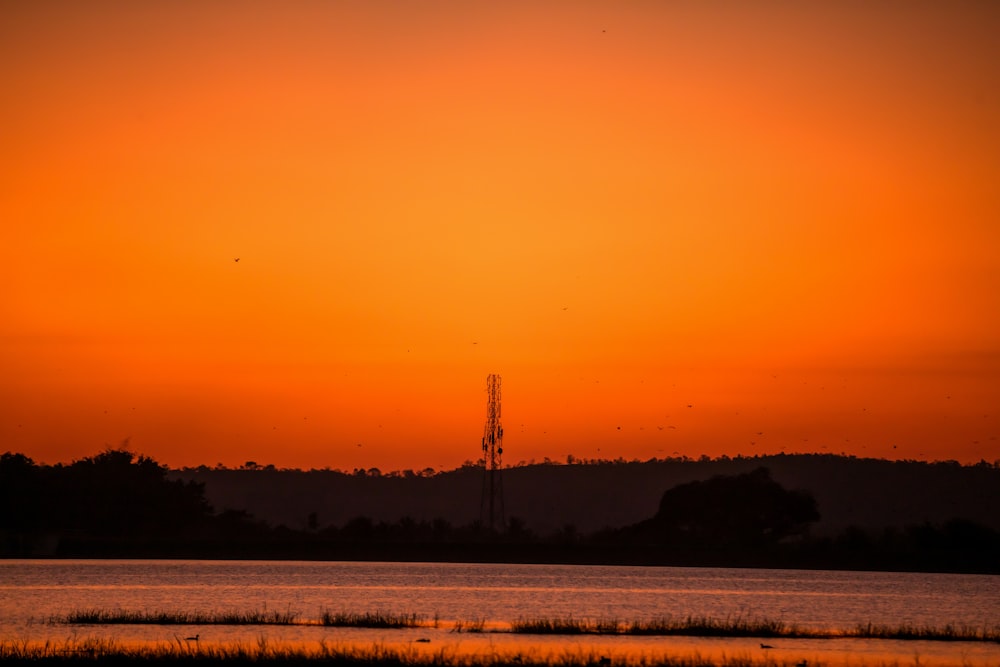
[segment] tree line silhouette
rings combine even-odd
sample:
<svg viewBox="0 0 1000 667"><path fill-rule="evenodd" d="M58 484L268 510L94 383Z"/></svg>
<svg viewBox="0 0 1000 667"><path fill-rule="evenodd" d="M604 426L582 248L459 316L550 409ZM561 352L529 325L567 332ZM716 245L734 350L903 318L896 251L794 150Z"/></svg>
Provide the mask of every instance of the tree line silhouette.
<svg viewBox="0 0 1000 667"><path fill-rule="evenodd" d="M303 527L273 526L240 509L216 512L206 499L204 483L171 478L169 470L150 458L119 447L68 464L40 465L21 453L0 454L0 556L110 557L289 558L601 563L1000 572L1000 533L989 527L960 517L938 524L922 523L872 531L853 526L833 536L812 536L811 527L821 518L815 498L807 490L787 489L773 479L767 467L678 484L664 490L655 515L630 525L585 532L570 524L541 535L516 516L509 519L502 534L487 534L476 521L457 526L442 518L420 520L405 516L395 521L377 521L361 514L338 525L321 526L317 512L311 513Z"/></svg>
<svg viewBox="0 0 1000 667"><path fill-rule="evenodd" d="M50 552L54 555L81 555L88 545L111 552L133 545L153 545L188 540L207 540L223 536L232 537L266 529L244 512L228 511L216 514L206 500L203 484L168 479L168 469L151 458L123 449L109 449L101 453L69 464L39 465L23 454L8 452L0 455L0 553L7 555L27 555Z"/></svg>

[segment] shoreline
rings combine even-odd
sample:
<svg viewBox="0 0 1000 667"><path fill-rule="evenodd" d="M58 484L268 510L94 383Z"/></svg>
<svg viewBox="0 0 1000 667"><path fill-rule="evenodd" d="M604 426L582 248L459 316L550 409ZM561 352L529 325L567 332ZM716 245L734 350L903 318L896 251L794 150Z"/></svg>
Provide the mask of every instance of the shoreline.
<svg viewBox="0 0 1000 667"><path fill-rule="evenodd" d="M151 543L119 540L77 540L63 540L56 548L42 552L16 553L0 551L0 560L150 560L251 561L449 563L532 565L581 565L588 566L771 569L810 571L876 572L896 573L1000 575L1000 561L985 564L980 562L950 563L911 562L907 560L845 560L838 558L825 558L813 553L799 553L790 549L745 553L739 557L708 552L673 552L662 549L570 544L490 542L444 543L355 542L278 542L270 541L230 542L176 541Z"/></svg>

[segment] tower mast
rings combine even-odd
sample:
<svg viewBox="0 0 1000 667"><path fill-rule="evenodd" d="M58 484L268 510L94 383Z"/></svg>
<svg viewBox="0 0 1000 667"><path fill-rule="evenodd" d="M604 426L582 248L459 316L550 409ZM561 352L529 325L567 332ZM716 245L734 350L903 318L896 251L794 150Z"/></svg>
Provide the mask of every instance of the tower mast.
<svg viewBox="0 0 1000 667"><path fill-rule="evenodd" d="M503 529L505 525L501 470L503 428L501 422L501 377L497 374L490 374L487 378L487 414L482 442L484 465L484 474L481 505L481 526L491 534Z"/></svg>

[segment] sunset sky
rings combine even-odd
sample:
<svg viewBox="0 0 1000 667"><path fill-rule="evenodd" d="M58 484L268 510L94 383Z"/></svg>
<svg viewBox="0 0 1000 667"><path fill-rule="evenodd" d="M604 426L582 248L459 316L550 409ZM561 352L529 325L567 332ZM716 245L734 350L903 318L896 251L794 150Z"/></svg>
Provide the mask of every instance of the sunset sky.
<svg viewBox="0 0 1000 667"><path fill-rule="evenodd" d="M282 467L452 468L479 457L489 373L503 376L504 461L756 454L794 451L969 462L1000 459L1000 5L983 2L521 2L347 1L255 2L6 2L0 28L0 451L22 452L42 463L67 462L123 443L170 466L269 463Z"/></svg>

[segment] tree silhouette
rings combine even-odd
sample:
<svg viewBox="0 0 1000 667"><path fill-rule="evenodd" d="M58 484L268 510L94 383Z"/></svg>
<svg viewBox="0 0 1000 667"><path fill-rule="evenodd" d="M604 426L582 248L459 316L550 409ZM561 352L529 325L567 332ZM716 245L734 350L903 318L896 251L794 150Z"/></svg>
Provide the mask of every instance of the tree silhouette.
<svg viewBox="0 0 1000 667"><path fill-rule="evenodd" d="M176 534L181 528L197 524L209 514L209 507L203 498L201 485L167 480L168 469L150 458L124 449L109 449L97 455L77 461L68 470L74 501L78 526L87 528L93 534L123 536L160 536Z"/></svg>
<svg viewBox="0 0 1000 667"><path fill-rule="evenodd" d="M0 456L0 531L17 535L35 531L44 512L43 498L40 492L41 485L40 480L42 473L30 458L22 454L7 452Z"/></svg>
<svg viewBox="0 0 1000 667"><path fill-rule="evenodd" d="M652 541L682 547L709 548L760 547L805 534L810 524L820 519L815 500L808 492L787 490L772 479L768 469L762 467L747 473L731 476L718 476L705 480L677 485L663 494L657 514L653 518L638 525L638 534Z"/></svg>

